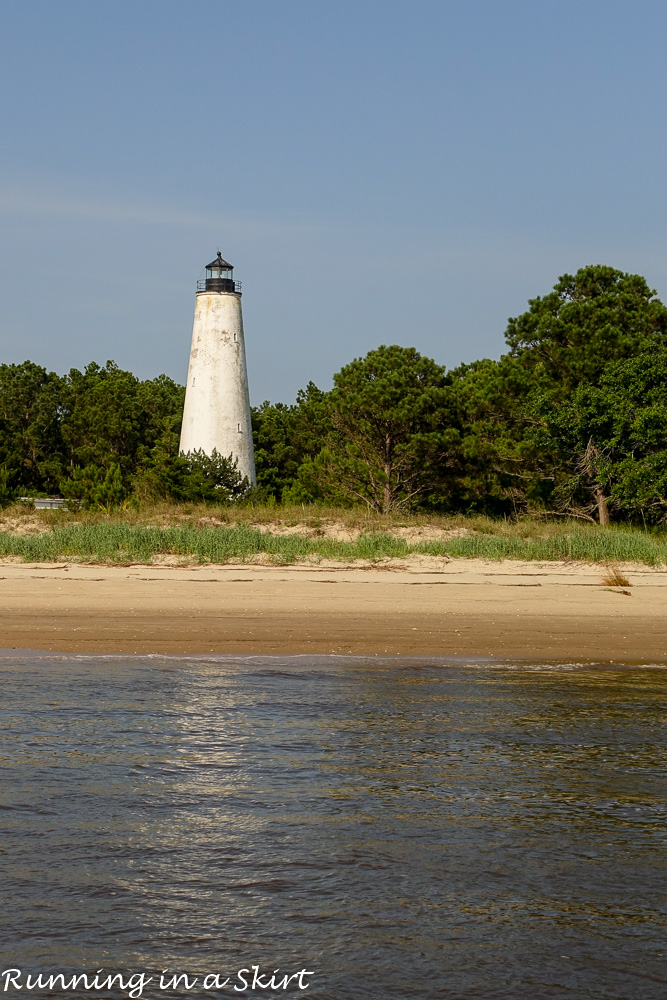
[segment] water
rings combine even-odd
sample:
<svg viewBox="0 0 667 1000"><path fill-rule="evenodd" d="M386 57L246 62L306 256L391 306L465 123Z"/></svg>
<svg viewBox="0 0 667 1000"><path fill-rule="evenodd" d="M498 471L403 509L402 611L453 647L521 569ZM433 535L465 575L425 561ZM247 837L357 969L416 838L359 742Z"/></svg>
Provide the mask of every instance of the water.
<svg viewBox="0 0 667 1000"><path fill-rule="evenodd" d="M97 970L154 975L143 997L300 996L331 1000L614 998L651 1000L667 993L665 950L665 668L524 667L411 659L279 658L40 657L28 654L0 659L2 702L0 853L2 865L1 966L31 974ZM265 975L313 971L283 989L243 989L237 971L254 965ZM127 996L130 989L26 991L8 985L9 996ZM159 976L165 968L197 978L192 989L160 990ZM231 978L222 990L204 989L204 977L217 972Z"/></svg>

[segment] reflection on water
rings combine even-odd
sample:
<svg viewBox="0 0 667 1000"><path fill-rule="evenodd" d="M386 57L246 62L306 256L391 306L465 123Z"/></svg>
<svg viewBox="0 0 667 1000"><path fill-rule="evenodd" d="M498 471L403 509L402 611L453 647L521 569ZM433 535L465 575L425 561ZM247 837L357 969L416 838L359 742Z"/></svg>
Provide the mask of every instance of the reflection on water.
<svg viewBox="0 0 667 1000"><path fill-rule="evenodd" d="M529 669L413 660L345 658L71 658L23 656L2 659L1 851L3 869L2 966L33 970L181 970L197 976L258 965L267 970L316 970L303 996L341 1000L425 998L621 998L649 1000L665 996L664 921L665 770L663 717L666 669ZM285 996L284 991L232 992L182 992L189 996ZM175 996L148 988L144 996Z"/></svg>

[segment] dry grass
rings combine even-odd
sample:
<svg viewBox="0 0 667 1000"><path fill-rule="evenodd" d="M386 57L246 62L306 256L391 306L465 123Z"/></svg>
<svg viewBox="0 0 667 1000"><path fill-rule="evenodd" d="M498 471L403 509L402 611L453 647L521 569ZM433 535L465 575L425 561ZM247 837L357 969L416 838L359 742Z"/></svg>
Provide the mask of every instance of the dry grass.
<svg viewBox="0 0 667 1000"><path fill-rule="evenodd" d="M380 514L364 508L343 508L323 504L299 505L242 504L222 506L189 503L181 504L159 502L147 504L136 504L108 513L102 510L81 511L53 510L35 510L24 504L16 503L0 512L0 531L15 533L38 533L69 524L104 524L147 525L166 528L189 524L204 526L246 526L269 530L276 534L302 534L309 537L337 537L343 534L352 541L362 534L386 533L412 540L434 540L477 531L486 534L496 534L503 523L483 516L446 515L423 513Z"/></svg>
<svg viewBox="0 0 667 1000"><path fill-rule="evenodd" d="M615 564L608 564L605 572L602 578L602 584L607 587L616 588L627 588L632 586L630 582L623 572Z"/></svg>

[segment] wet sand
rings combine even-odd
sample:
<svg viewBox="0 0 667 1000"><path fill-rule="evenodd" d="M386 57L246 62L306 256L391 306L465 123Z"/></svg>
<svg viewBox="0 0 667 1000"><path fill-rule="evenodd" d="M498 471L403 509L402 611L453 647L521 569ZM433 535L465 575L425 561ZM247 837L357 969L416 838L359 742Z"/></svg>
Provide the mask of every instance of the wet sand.
<svg viewBox="0 0 667 1000"><path fill-rule="evenodd" d="M248 565L181 567L136 566L114 567L73 564L0 564L0 647L93 653L385 654L502 657L537 659L667 662L667 573L643 567L624 568L632 586L623 591L603 587L603 567L548 563L489 563L479 560L412 560L371 569L330 565L288 567Z"/></svg>

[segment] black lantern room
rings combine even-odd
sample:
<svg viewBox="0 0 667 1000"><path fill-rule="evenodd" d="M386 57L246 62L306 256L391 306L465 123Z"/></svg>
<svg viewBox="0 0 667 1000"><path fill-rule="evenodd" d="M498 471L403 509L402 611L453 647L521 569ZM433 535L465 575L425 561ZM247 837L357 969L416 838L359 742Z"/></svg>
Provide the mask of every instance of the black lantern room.
<svg viewBox="0 0 667 1000"><path fill-rule="evenodd" d="M215 292L237 292L241 289L239 283L235 282L233 276L233 266L222 258L220 251L218 251L216 259L210 263L206 265L205 271L206 275L204 282L198 282L198 291Z"/></svg>

